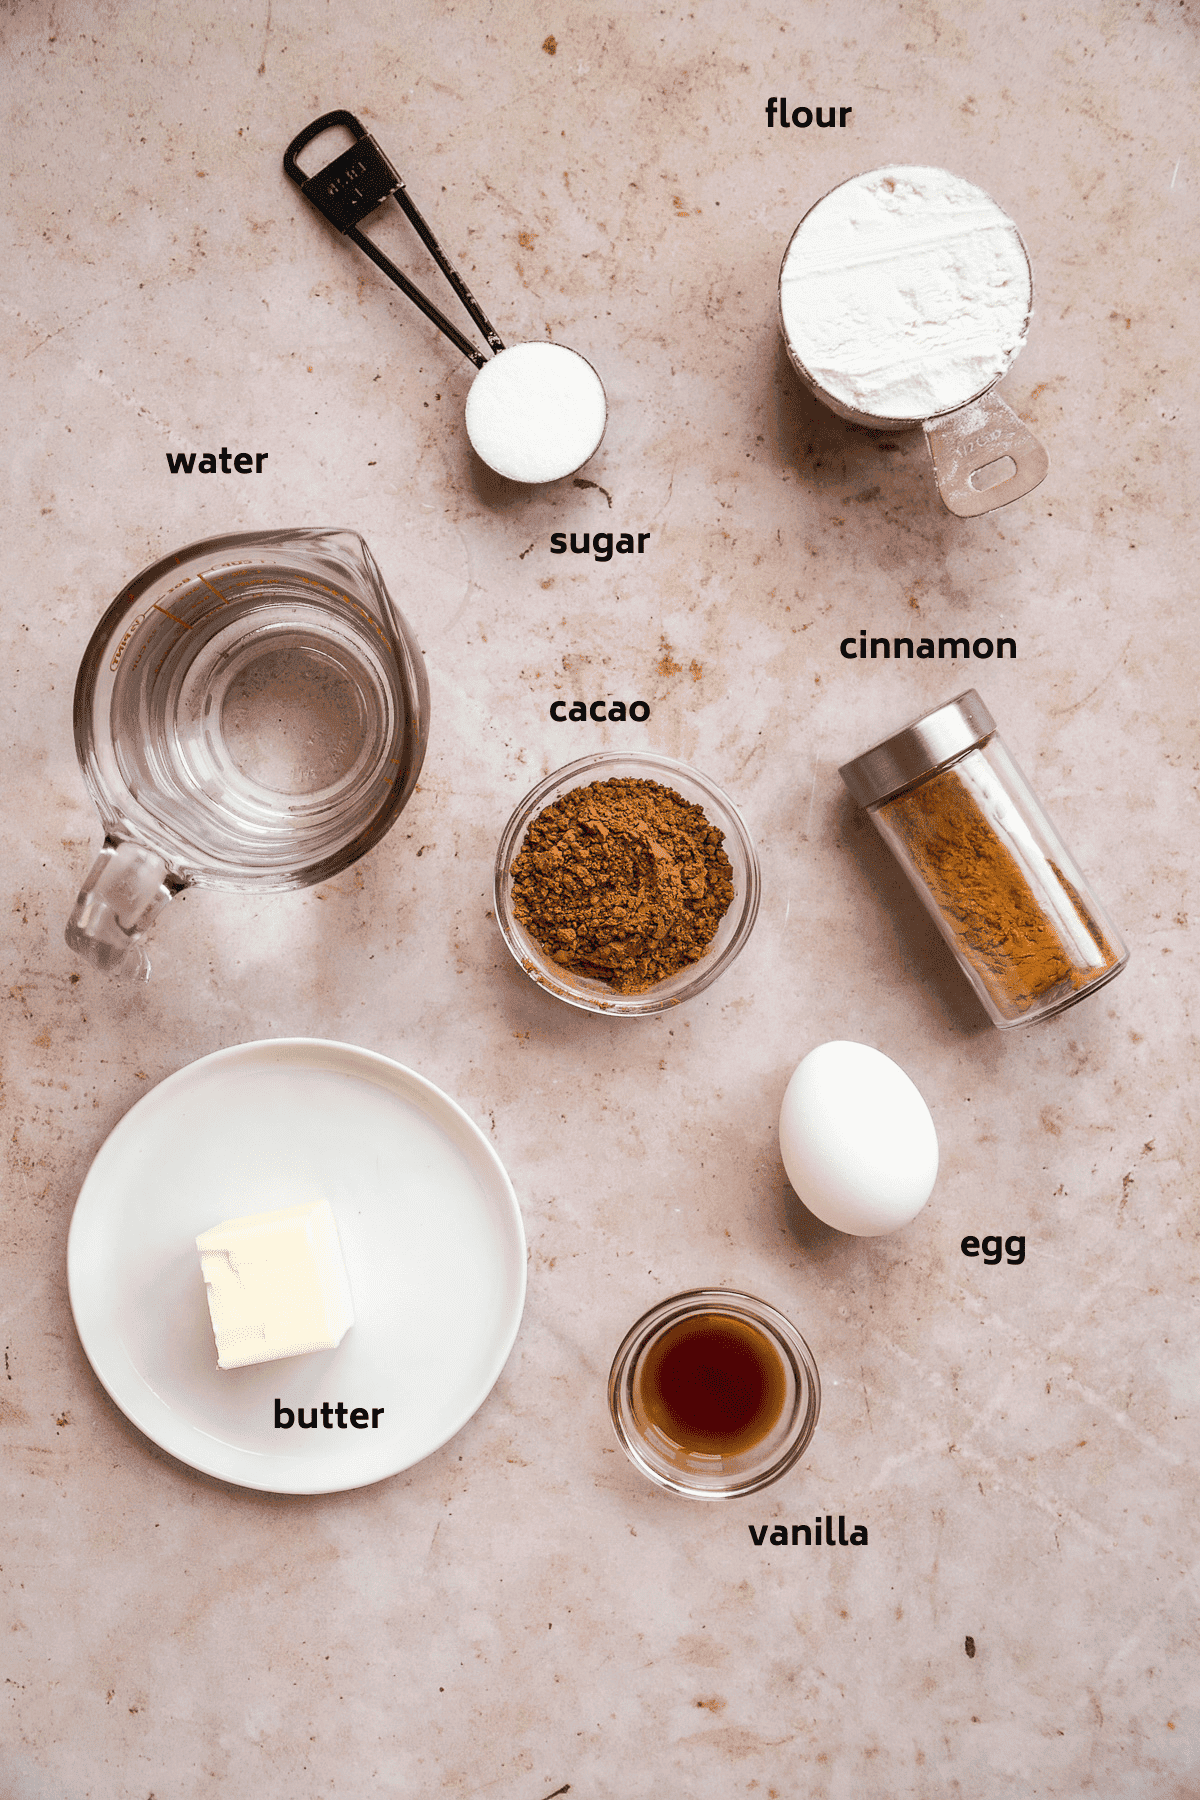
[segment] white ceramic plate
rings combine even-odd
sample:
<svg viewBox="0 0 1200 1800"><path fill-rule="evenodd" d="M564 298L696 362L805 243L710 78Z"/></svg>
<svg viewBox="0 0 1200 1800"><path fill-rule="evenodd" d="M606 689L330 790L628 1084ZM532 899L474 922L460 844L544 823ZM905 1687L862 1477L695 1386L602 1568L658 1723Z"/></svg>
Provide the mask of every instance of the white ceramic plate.
<svg viewBox="0 0 1200 1800"><path fill-rule="evenodd" d="M190 1466L243 1486L275 1492L324 1493L365 1485L404 1470L439 1448L469 1420L490 1392L515 1341L525 1298L525 1238L514 1190L495 1152L465 1113L426 1079L380 1055L328 1041L295 1039L254 1043L216 1052L169 1077L139 1101L113 1130L94 1161L76 1204L68 1241L68 1284L76 1326L94 1371L118 1406L153 1441ZM234 1370L219 1371L194 1236L223 1219L325 1195L334 1209L357 1318L337 1349ZM330 1405L331 1426L277 1428L275 1400L285 1412ZM353 1428L349 1408L380 1413L373 1427Z"/></svg>

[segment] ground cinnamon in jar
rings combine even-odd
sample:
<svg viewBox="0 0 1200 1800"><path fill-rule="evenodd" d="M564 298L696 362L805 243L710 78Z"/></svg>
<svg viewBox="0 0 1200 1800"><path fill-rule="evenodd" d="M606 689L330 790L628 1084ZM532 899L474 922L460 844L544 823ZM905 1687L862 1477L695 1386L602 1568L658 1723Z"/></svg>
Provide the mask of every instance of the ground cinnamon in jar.
<svg viewBox="0 0 1200 1800"><path fill-rule="evenodd" d="M604 981L619 995L640 994L703 957L734 897L733 874L720 831L710 823L702 808L662 784L639 778L614 778L571 789L534 819L512 869L512 905L515 916L552 961L576 974Z"/></svg>
<svg viewBox="0 0 1200 1800"><path fill-rule="evenodd" d="M925 884L960 949L969 955L1005 1015L1022 1015L1050 992L1075 993L1116 967L1117 955L1073 888L1050 857L1045 868L1061 889L1061 905L1048 909L1044 882L1036 893L1030 875L998 834L970 778L976 772L957 764L880 806L879 814L905 843L914 869Z"/></svg>
<svg viewBox="0 0 1200 1800"><path fill-rule="evenodd" d="M1122 969L1129 955L997 734L994 721L977 693L971 689L841 768L843 778L890 846L996 1025L1006 1027L1049 1016L1099 987Z"/></svg>

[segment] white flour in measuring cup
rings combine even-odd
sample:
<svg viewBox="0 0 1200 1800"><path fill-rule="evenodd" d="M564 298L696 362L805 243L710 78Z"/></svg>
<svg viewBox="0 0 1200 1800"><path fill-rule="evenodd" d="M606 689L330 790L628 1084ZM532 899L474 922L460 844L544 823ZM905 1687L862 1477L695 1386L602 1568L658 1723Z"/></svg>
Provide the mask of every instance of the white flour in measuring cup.
<svg viewBox="0 0 1200 1800"><path fill-rule="evenodd" d="M466 432L475 451L490 468L509 479L528 484L548 483L576 472L599 447L606 423L606 396L600 377L585 358L561 344L535 342L508 346L482 365L469 390L465 413Z"/></svg>
<svg viewBox="0 0 1200 1800"><path fill-rule="evenodd" d="M779 278L782 330L794 363L832 407L866 423L920 422L959 407L984 392L1004 374L1025 341L1033 295L1029 263L1016 225L982 189L940 168L893 165L860 175L832 190L805 215L789 243Z"/></svg>

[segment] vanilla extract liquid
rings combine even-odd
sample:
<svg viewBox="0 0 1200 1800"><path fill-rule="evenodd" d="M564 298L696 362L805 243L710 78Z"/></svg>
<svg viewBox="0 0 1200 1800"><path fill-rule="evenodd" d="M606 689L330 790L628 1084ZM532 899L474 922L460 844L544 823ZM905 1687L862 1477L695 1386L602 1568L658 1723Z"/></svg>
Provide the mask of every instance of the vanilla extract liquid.
<svg viewBox="0 0 1200 1800"><path fill-rule="evenodd" d="M642 1358L635 1379L635 1406L641 1416L687 1454L736 1456L758 1445L776 1427L784 1407L787 1388L785 1366L777 1349L761 1330L741 1319L714 1311L685 1319L663 1331Z"/></svg>

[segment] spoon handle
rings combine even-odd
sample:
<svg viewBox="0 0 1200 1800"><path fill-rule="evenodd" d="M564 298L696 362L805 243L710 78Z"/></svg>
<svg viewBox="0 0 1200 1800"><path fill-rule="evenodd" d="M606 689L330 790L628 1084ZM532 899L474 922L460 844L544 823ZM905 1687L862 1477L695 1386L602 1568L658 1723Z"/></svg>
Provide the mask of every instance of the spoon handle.
<svg viewBox="0 0 1200 1800"><path fill-rule="evenodd" d="M341 232L351 239L476 367L482 367L487 358L358 227L387 198L394 197L493 352L503 351L505 346L462 277L457 273L412 199L402 179L371 134L352 113L338 108L309 123L289 144L282 159L285 172L311 202ZM308 178L298 164L298 153L325 131L340 124L355 135L355 145Z"/></svg>

